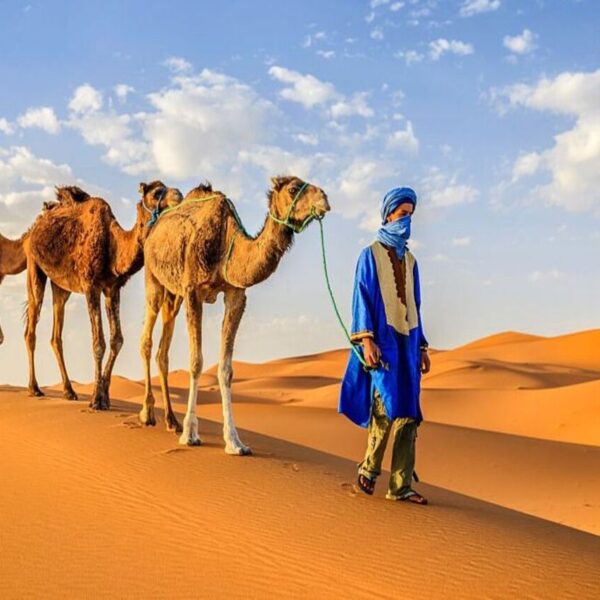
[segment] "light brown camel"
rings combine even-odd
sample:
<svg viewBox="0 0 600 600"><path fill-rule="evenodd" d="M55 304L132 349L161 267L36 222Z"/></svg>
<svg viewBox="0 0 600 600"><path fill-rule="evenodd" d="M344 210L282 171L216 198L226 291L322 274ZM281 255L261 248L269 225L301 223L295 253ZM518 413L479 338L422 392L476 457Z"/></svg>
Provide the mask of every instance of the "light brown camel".
<svg viewBox="0 0 600 600"><path fill-rule="evenodd" d="M11 275L18 274L25 270L26 266L26 258L24 248L24 240L28 233L24 233L18 240L12 240L7 238L0 234L0 284L6 275ZM4 335L0 326L0 345L4 340Z"/></svg>
<svg viewBox="0 0 600 600"><path fill-rule="evenodd" d="M109 205L103 199L91 197L78 187L57 188L57 202L47 204L32 226L26 241L28 302L25 338L28 351L30 372L29 393L38 396L43 395L35 376L34 355L37 327L47 278L51 279L54 317L52 343L63 381L64 396L69 399L76 399L64 362L62 343L65 304L72 293L85 294L91 323L95 366L95 384L90 406L101 410L110 408L109 390L112 369L123 342L119 314L121 287L143 266L143 243L149 229L147 225L153 210L177 205L183 198L178 189L167 187L160 181L140 185L141 200L137 205L137 220L132 230L123 230L116 220ZM105 305L110 328L110 352L103 372L102 362L106 347L102 328L101 309L101 294L105 295Z"/></svg>
<svg viewBox="0 0 600 600"><path fill-rule="evenodd" d="M234 208L221 192L213 192L209 184L192 189L178 208L161 216L147 239L144 249L146 293L146 311L140 351L145 364L146 389L140 420L147 425L155 425L154 400L150 383L150 358L152 346L152 333L158 314L162 308L163 328L157 356L168 430L182 431L179 442L186 445L200 445L196 407L198 381L203 365L201 337L203 303L214 303L219 293L224 292L224 308L218 376L223 406L225 451L230 454L244 455L251 452L240 440L234 423L231 404L232 356L235 338L246 304L246 289L263 281L275 271L283 255L292 245L295 231L300 231L314 218L322 218L329 209L327 195L319 188L303 182L298 177L278 177L272 179L272 188L268 195L269 211L261 231L254 237L246 237L238 225ZM167 379L169 346L172 340L175 318L182 303L185 303L190 347L190 384L187 410L182 429L171 408Z"/></svg>

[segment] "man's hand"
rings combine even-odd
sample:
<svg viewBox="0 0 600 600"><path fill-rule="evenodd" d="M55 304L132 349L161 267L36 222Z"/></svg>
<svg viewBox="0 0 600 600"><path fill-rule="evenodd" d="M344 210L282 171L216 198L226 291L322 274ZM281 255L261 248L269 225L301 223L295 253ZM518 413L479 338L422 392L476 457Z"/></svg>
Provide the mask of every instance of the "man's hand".
<svg viewBox="0 0 600 600"><path fill-rule="evenodd" d="M427 374L430 370L431 368L431 364L430 359L428 353L426 349L422 350L421 351L421 371L423 374Z"/></svg>
<svg viewBox="0 0 600 600"><path fill-rule="evenodd" d="M370 367L377 367L381 358L381 350L377 345L371 337L367 337L362 339L362 343L364 348L364 357L366 361Z"/></svg>

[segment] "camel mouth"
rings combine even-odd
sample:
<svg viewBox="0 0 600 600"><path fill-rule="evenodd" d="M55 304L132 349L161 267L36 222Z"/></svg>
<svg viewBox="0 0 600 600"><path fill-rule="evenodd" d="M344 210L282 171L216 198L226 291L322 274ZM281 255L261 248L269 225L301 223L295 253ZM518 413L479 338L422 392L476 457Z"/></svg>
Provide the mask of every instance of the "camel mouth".
<svg viewBox="0 0 600 600"><path fill-rule="evenodd" d="M329 206L326 206L322 207L317 207L315 208L315 212L317 216L318 219L322 218L330 211L330 207Z"/></svg>

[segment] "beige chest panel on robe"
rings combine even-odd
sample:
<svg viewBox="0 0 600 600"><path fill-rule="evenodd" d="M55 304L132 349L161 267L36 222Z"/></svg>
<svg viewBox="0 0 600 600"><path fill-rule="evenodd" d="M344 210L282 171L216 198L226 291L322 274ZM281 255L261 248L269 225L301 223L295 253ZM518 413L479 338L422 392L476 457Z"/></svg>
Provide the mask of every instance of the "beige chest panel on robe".
<svg viewBox="0 0 600 600"><path fill-rule="evenodd" d="M404 256L406 263L406 295L407 307L403 304L397 293L392 262L385 247L379 242L375 241L370 245L375 259L378 279L384 304L387 324L391 326L399 333L403 335L409 335L409 331L418 326L418 316L414 294L414 284L413 269L415 262L414 256L406 249Z"/></svg>

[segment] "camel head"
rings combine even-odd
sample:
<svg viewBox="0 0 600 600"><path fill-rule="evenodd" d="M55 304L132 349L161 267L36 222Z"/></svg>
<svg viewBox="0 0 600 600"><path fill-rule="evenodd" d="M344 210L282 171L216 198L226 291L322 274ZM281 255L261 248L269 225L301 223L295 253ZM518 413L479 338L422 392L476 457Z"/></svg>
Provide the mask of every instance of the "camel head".
<svg viewBox="0 0 600 600"><path fill-rule="evenodd" d="M321 188L305 182L300 178L293 176L279 176L271 178L272 188L269 195L271 215L277 219L287 221L294 231L300 231L304 224L308 222L311 216L321 219L330 209L327 196Z"/></svg>
<svg viewBox="0 0 600 600"><path fill-rule="evenodd" d="M183 197L179 189L167 187L162 181L157 180L147 184L142 182L139 186L139 192L141 195L141 200L138 206L138 216L146 214L144 221L154 223L156 219L162 210L178 205L182 201Z"/></svg>

